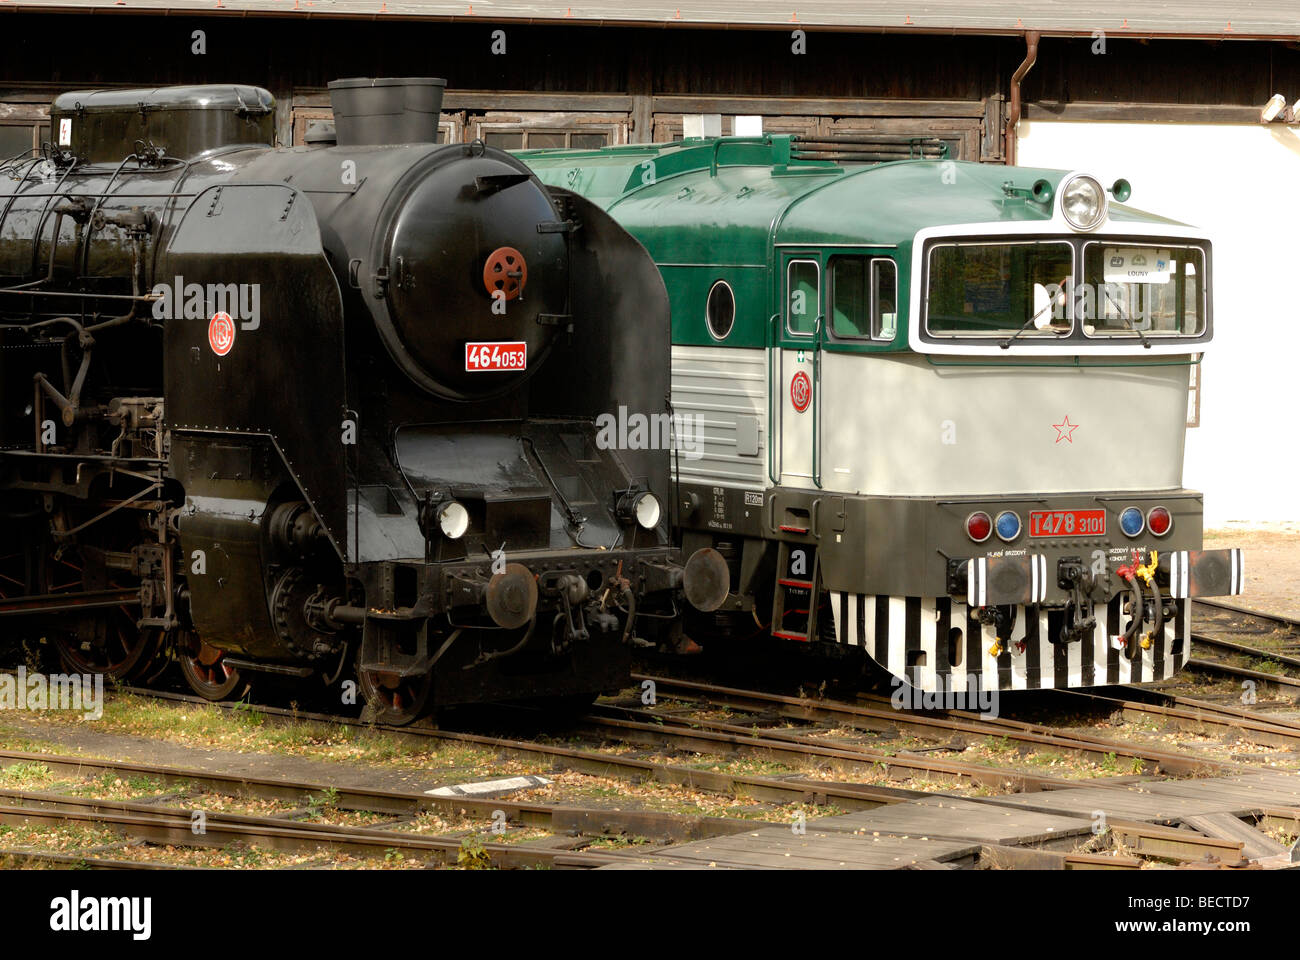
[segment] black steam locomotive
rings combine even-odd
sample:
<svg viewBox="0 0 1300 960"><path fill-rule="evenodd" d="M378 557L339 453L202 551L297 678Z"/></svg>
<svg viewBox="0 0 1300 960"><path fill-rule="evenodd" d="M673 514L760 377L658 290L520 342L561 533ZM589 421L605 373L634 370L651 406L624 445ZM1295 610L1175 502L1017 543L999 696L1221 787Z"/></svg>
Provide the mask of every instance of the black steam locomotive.
<svg viewBox="0 0 1300 960"><path fill-rule="evenodd" d="M213 700L238 694L251 672L355 681L380 720L406 723L434 704L528 697L585 698L626 678L630 644L672 624L683 572L667 539L668 451L612 449L596 441L595 418L620 406L656 414L666 409L670 345L667 297L655 266L638 243L588 200L541 184L518 160L481 144L436 145L441 79L354 79L330 83L335 129L314 130L307 147L273 148L273 98L261 88L228 85L65 93L51 106L52 143L0 166L0 636L52 641L69 668L133 681L177 660L193 690Z"/></svg>

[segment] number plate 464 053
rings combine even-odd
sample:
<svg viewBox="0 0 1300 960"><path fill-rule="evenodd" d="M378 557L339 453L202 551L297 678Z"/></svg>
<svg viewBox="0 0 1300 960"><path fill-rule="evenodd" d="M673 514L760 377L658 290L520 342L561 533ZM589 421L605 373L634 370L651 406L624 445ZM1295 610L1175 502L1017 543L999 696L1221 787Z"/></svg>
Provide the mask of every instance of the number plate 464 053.
<svg viewBox="0 0 1300 960"><path fill-rule="evenodd" d="M527 342L473 342L465 344L465 372L502 371L521 371L526 369L527 357Z"/></svg>

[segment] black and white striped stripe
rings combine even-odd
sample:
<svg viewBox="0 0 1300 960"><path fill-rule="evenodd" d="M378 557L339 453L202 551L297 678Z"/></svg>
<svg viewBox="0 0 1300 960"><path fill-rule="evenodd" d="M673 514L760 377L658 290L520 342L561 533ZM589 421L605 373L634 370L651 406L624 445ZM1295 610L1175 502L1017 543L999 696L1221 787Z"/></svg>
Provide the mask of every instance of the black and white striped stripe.
<svg viewBox="0 0 1300 960"><path fill-rule="evenodd" d="M1189 598L1189 556L1187 551L1175 551L1169 556L1170 572L1170 594L1173 598L1180 599Z"/></svg>
<svg viewBox="0 0 1300 960"><path fill-rule="evenodd" d="M990 689L1072 688L1167 679L1182 669L1188 655L1190 625L1184 600L1176 600L1177 615L1168 619L1156 642L1131 661L1110 642L1127 625L1120 596L1096 610L1097 625L1091 635L1065 645L1052 642L1060 633L1064 614L1038 605L1016 607L1016 622L999 658L988 653L996 638L993 626L979 623L972 605L951 599L831 593L838 643L860 647L884 668L924 691ZM956 664L950 661L949 630L963 630ZM1024 642L1024 652L1017 652L1015 642Z"/></svg>
<svg viewBox="0 0 1300 960"><path fill-rule="evenodd" d="M1031 603L1041 603L1046 600L1048 584L1047 573L1047 559L1045 555L1037 554L1031 556L1032 577L1031 584Z"/></svg>
<svg viewBox="0 0 1300 960"><path fill-rule="evenodd" d="M967 601L970 606L982 606L987 604L987 588L988 582L986 558L976 558L969 561L967 569L968 577Z"/></svg>

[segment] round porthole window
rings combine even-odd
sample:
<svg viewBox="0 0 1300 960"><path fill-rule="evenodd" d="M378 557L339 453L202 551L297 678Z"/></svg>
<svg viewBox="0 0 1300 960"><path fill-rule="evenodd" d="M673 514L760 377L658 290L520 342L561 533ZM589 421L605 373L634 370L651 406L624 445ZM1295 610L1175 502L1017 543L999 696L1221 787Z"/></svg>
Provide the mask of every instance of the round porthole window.
<svg viewBox="0 0 1300 960"><path fill-rule="evenodd" d="M732 289L726 281L718 280L710 289L706 305L706 322L711 336L717 340L724 340L733 328L735 316L735 303Z"/></svg>

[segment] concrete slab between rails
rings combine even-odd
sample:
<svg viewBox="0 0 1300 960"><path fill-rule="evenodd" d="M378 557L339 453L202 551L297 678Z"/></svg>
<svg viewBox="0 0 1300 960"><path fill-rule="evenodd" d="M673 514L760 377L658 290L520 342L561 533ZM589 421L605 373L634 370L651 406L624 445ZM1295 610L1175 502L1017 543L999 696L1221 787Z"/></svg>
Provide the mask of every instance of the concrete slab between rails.
<svg viewBox="0 0 1300 960"><path fill-rule="evenodd" d="M1027 809L996 806L948 796L933 796L840 816L809 821L809 828L871 836L876 834L903 837L973 841L990 844L1031 844L1091 833L1091 821L1078 816L1042 813Z"/></svg>
<svg viewBox="0 0 1300 960"><path fill-rule="evenodd" d="M796 833L794 825L765 827L733 835L666 847L632 864L618 864L618 869L896 869L946 869L954 861L973 860L981 845L965 841L855 835L850 832L820 830L809 823L803 833Z"/></svg>
<svg viewBox="0 0 1300 960"><path fill-rule="evenodd" d="M612 869L946 869L978 857L982 865L1046 869L1133 868L1140 860L1054 851L1041 848L1067 846L1091 833L1099 811L1108 821L1171 824L1201 816L1221 834L1231 828L1242 842L1255 827L1239 819L1240 830L1223 817L1254 816L1267 809L1288 810L1300 806L1300 779L1288 774L1262 773L1227 778L1092 785L1020 795L968 798L938 794L847 814L808 821L802 835L790 826L763 827L729 836L669 846ZM1213 843L1216 830L1189 830L1181 839ZM1265 838L1249 850L1261 858L1279 851Z"/></svg>
<svg viewBox="0 0 1300 960"><path fill-rule="evenodd" d="M1231 814L1218 813L1186 817L1183 821L1187 826L1209 837L1231 842L1239 842L1242 846L1242 857L1247 860L1263 862L1290 863L1291 848L1276 841L1249 823Z"/></svg>
<svg viewBox="0 0 1300 960"><path fill-rule="evenodd" d="M1150 781L1124 786L1088 786L1032 793L978 798L976 802L989 805L1010 806L1041 813L1094 819L1099 812L1108 819L1122 819L1155 823L1173 823L1190 816L1223 813L1246 816L1266 807L1300 807L1300 778L1293 774L1257 773L1238 776L1189 780Z"/></svg>
<svg viewBox="0 0 1300 960"><path fill-rule="evenodd" d="M1119 869L1141 869L1145 862L1139 858L1113 854L1091 854L1046 850L1036 847L1012 846L990 844L982 847L979 857L979 865L986 869L1078 870Z"/></svg>

